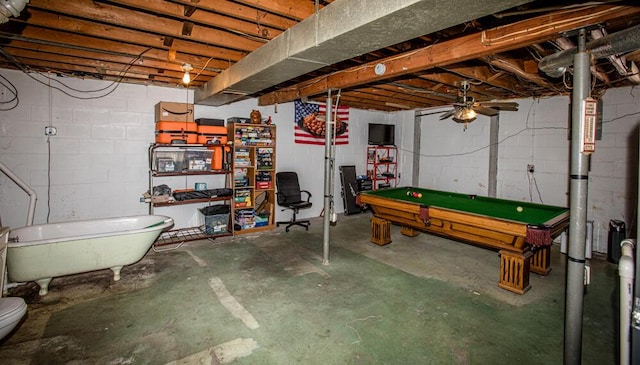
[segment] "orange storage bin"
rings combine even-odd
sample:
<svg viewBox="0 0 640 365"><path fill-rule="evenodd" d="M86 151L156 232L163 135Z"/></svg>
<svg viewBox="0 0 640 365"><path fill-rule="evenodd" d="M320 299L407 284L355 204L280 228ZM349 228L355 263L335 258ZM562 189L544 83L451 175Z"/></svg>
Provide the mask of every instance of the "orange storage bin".
<svg viewBox="0 0 640 365"><path fill-rule="evenodd" d="M226 144L227 140L227 128L223 126L197 125L198 143L203 144Z"/></svg>
<svg viewBox="0 0 640 365"><path fill-rule="evenodd" d="M198 136L197 140L199 144L203 144L210 145L209 149L213 150L213 155L212 170L222 170L224 165L225 151L225 147L227 140L227 127L221 126L201 125L203 124L197 126L197 134Z"/></svg>
<svg viewBox="0 0 640 365"><path fill-rule="evenodd" d="M192 122L160 121L156 123L155 137L156 143L165 144L194 144L198 143L197 125Z"/></svg>
<svg viewBox="0 0 640 365"><path fill-rule="evenodd" d="M223 144L216 145L211 145L207 148L213 152L211 167L212 170L222 170L224 169L228 170L228 165L231 161L228 161L229 156L228 155L230 151L230 147Z"/></svg>

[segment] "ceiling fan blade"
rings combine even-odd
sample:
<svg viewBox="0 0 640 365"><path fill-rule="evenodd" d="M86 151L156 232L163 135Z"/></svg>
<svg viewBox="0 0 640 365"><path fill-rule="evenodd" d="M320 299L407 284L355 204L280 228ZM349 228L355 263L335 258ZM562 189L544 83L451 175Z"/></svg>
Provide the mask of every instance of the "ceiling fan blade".
<svg viewBox="0 0 640 365"><path fill-rule="evenodd" d="M448 118L454 115L455 113L455 109L453 109L451 110L446 112L440 116L440 120L443 120Z"/></svg>
<svg viewBox="0 0 640 365"><path fill-rule="evenodd" d="M496 109L500 110L511 111L518 111L518 106L520 105L516 102L482 102L481 104L482 106Z"/></svg>
<svg viewBox="0 0 640 365"><path fill-rule="evenodd" d="M473 107L473 110L479 114L485 115L488 116L495 116L499 114L498 110L486 107L482 105L478 105Z"/></svg>

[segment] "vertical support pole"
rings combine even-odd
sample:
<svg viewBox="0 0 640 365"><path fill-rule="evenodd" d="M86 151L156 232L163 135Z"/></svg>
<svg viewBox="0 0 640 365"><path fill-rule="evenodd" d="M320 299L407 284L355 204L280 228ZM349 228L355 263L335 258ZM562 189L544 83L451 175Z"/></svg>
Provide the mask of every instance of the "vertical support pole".
<svg viewBox="0 0 640 365"><path fill-rule="evenodd" d="M640 365L640 266L637 262L640 258L640 239L638 239L635 248L635 285L633 299L631 319L631 364ZM640 225L638 225L636 237L640 237ZM640 194L640 178L638 178L638 191ZM638 207L640 210L640 199L638 202Z"/></svg>
<svg viewBox="0 0 640 365"><path fill-rule="evenodd" d="M487 196L496 198L497 194L497 185L498 163L499 143L498 145L499 137L499 113L498 115L490 117L489 146L489 162L488 185L488 189Z"/></svg>
<svg viewBox="0 0 640 365"><path fill-rule="evenodd" d="M420 157L421 143L421 120L420 111L416 111L414 114L414 130L412 164L412 176L411 185L414 187L420 187L420 165L421 161Z"/></svg>
<svg viewBox="0 0 640 365"><path fill-rule="evenodd" d="M584 287L585 247L587 208L588 176L588 156L581 153L580 143L584 128L581 122L581 116L584 112L583 100L590 95L590 59L589 54L585 52L585 29L580 29L579 34L578 51L574 58L574 80L572 96L572 130L570 155L571 159L570 186L570 216L565 303L565 329L564 364L581 364L581 357Z"/></svg>
<svg viewBox="0 0 640 365"><path fill-rule="evenodd" d="M323 228L323 264L328 266L329 262L330 218L332 211L332 206L331 185L333 182L331 178L333 169L333 160L331 144L332 136L332 128L331 124L332 118L332 105L331 90L329 90L327 95L326 108L325 133L325 153L324 186L324 205Z"/></svg>

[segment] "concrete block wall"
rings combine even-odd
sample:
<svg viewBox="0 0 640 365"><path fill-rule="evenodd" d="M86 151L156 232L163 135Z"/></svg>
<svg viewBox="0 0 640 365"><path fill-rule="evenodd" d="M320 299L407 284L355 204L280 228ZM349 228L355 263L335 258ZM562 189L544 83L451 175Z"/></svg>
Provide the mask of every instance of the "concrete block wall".
<svg viewBox="0 0 640 365"><path fill-rule="evenodd" d="M57 222L148 213L148 206L140 201L140 197L148 188L148 145L154 141L154 104L166 100L186 100L188 93L186 89L149 87L141 85L115 84L103 91L93 92L88 91L109 87L110 83L52 76L53 82L34 75L43 81L44 85L17 71L2 70L1 74L15 85L19 93L20 104L14 109L0 112L0 160L36 191L38 198L34 223ZM23 226L26 222L28 198L26 194L0 173L0 215L3 224L12 227ZM50 125L57 128L57 135L47 138L44 134L44 127ZM81 98L73 98L58 90L47 87L47 83ZM61 83L86 92L75 92L63 87ZM114 91L105 97L97 98L116 87ZM3 99L9 97L7 90L2 90Z"/></svg>
<svg viewBox="0 0 640 365"><path fill-rule="evenodd" d="M569 96L562 96L543 99L526 99L516 100L520 105L518 112L502 112L500 116L497 191L498 197L508 199L563 206L569 206L570 141L569 136ZM628 236L636 236L638 153L638 131L640 123L640 92L633 88L619 88L607 91L603 97L603 128L602 139L596 142L596 152L592 155L589 179L587 219L594 222L593 252L607 252L608 226L611 219L625 220ZM461 126L450 121L440 121L437 114L421 118L421 146L420 185L436 189L487 195L488 169L489 118L480 115L464 132ZM404 152L409 160L414 152L410 141L413 137L413 127L403 128ZM411 163L402 163L401 167L404 177L412 174ZM404 112L403 118L408 127L413 119L412 113ZM532 164L536 167L533 176L527 173L527 164Z"/></svg>
<svg viewBox="0 0 640 365"><path fill-rule="evenodd" d="M59 222L149 213L148 205L140 202L140 196L149 189L148 170L148 147L154 140L155 119L154 107L159 101L193 102L193 93L184 89L138 85L121 84L106 97L92 98L106 92L84 93L73 93L86 99L73 98L62 93L37 82L18 71L2 70L0 73L13 83L19 91L20 103L16 109L0 112L0 161L35 190L38 196L35 223ZM301 217L318 217L323 209L324 183L324 147L293 143L294 112L293 103L258 108L256 100L251 99L220 107L195 105L195 117L224 118L235 116L248 117L251 110L258 109L266 119L269 115L277 126L277 171L291 170L299 172L302 187L313 193L313 207L300 213ZM368 123L390 123L389 114L351 109L349 122L350 144L336 147L334 190L335 212L343 212L338 166L355 164L358 175L366 173L366 143ZM2 225L13 227L25 226L29 197L4 175L0 173L0 216ZM155 213L173 216L178 228L202 224L202 218L193 204L178 207L156 208ZM153 184L166 183L173 188L193 187L195 182L207 182L209 186L224 186L224 181L219 178L189 177L164 181L156 179ZM109 86L109 82L54 77L51 85L61 87L57 80L79 90L95 90ZM44 126L56 126L58 134L48 139L44 134ZM291 212L282 212L277 208L276 219L287 220ZM0 101L6 101L11 96L6 90L1 90ZM49 164L49 146L51 150L51 159Z"/></svg>

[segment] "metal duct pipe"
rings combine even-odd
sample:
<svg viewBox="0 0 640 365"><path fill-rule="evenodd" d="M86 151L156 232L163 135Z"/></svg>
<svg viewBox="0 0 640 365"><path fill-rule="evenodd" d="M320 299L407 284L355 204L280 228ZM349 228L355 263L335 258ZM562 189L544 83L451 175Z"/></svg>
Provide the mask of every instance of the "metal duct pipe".
<svg viewBox="0 0 640 365"><path fill-rule="evenodd" d="M635 50L640 48L640 25L638 25L616 33L592 41L586 44L586 51L592 55L597 59L606 57ZM539 70L551 77L560 77L564 72L567 67L573 64L573 58L578 51L575 47L543 58L538 65Z"/></svg>
<svg viewBox="0 0 640 365"><path fill-rule="evenodd" d="M10 170L7 166L0 162L0 170L10 179L15 183L29 195L29 205L26 225L29 226L33 225L33 223L37 198L36 192L31 188L22 180Z"/></svg>
<svg viewBox="0 0 640 365"><path fill-rule="evenodd" d="M634 257L634 252L635 240L629 239L625 239L620 243L622 255L618 263L618 268L620 280L620 298L619 302L620 316L619 326L620 340L620 354L619 365L629 365L631 358L630 352L631 340L631 316L633 300L634 270L635 270Z"/></svg>

